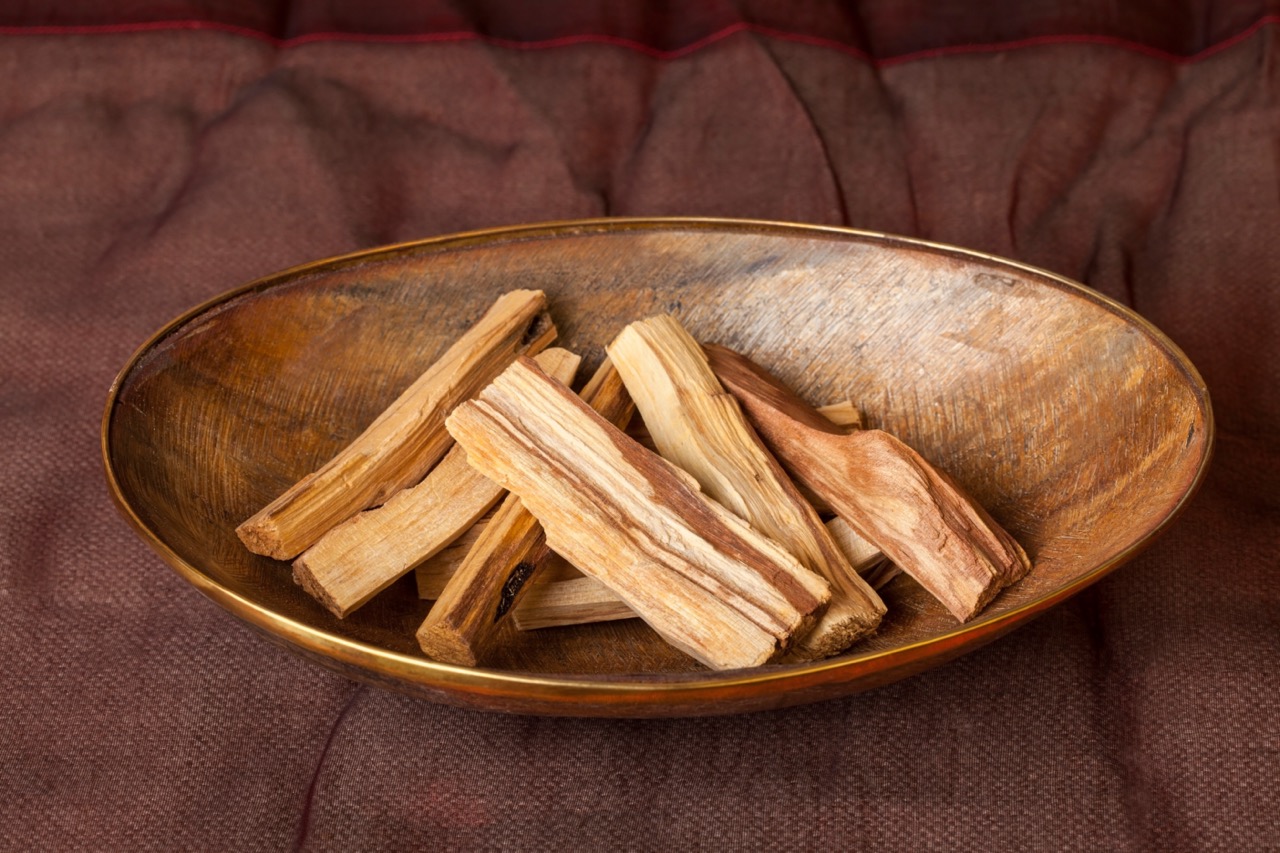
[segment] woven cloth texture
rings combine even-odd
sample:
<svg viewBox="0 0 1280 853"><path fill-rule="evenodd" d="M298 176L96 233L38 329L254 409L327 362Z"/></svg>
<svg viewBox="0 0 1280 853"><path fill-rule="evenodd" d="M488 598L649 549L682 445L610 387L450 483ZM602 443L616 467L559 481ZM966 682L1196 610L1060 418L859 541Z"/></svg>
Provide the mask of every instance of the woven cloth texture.
<svg viewBox="0 0 1280 853"><path fill-rule="evenodd" d="M1280 272L1280 7L1268 3L712 4L528 4L174 3L24 3L0 12L0 654L0 850L804 849L1271 850L1280 848ZM712 719L617 721L511 717L452 709L357 685L269 644L186 585L119 518L105 488L98 441L102 408L112 376L147 335L184 310L243 282L298 263L377 245L488 226L588 216L696 214L840 224L927 238L1015 258L1075 278L1135 308L1181 345L1209 383L1219 430L1214 463L1200 492L1170 531L1132 563L1014 634L937 670L859 696L776 712Z"/></svg>

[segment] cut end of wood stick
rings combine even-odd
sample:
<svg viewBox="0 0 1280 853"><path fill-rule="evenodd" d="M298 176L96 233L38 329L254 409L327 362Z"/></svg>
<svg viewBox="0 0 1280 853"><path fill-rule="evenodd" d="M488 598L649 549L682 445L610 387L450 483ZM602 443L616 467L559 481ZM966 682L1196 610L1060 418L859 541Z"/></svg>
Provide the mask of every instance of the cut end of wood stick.
<svg viewBox="0 0 1280 853"><path fill-rule="evenodd" d="M288 560L292 555L283 547L280 529L270 517L258 518L256 516L240 524L235 531L244 546L253 553L279 560Z"/></svg>
<svg viewBox="0 0 1280 853"><path fill-rule="evenodd" d="M557 334L542 291L516 290L499 297L477 323L456 341L351 443L319 469L307 475L236 528L237 534L248 550L278 559L290 560L315 543L324 533L362 510L379 505L401 489L419 481L453 444L444 427L444 418L453 407L476 393L519 355L532 355L547 347Z"/></svg>
<svg viewBox="0 0 1280 853"><path fill-rule="evenodd" d="M311 569L302 559L297 559L292 566L292 575L294 582L300 586L310 595L318 601L328 610L339 618L345 618L355 607L345 607L334 598L325 587L324 582L313 573Z"/></svg>
<svg viewBox="0 0 1280 853"><path fill-rule="evenodd" d="M863 429L863 419L861 411L849 400L817 407L817 412L834 425L848 429Z"/></svg>
<svg viewBox="0 0 1280 853"><path fill-rule="evenodd" d="M442 624L429 626L425 625L417 631L416 638L420 648L426 656L436 661L461 666L476 666L479 662L478 656L467 638L453 626Z"/></svg>
<svg viewBox="0 0 1280 853"><path fill-rule="evenodd" d="M545 558L545 540L538 522L524 507L517 496L508 494L479 539L449 582L417 632L419 646L425 654L439 661L474 666L484 655L493 638L496 626L522 592L525 581Z"/></svg>

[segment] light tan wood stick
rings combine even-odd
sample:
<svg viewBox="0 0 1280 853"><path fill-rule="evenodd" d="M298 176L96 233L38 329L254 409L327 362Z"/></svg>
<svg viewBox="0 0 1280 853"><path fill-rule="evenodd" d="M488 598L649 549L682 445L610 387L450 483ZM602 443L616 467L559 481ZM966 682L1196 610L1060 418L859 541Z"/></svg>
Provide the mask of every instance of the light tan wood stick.
<svg viewBox="0 0 1280 853"><path fill-rule="evenodd" d="M861 575L868 569L884 559L884 554L877 547L862 536L843 519L836 517L826 522L825 527L849 562L853 569Z"/></svg>
<svg viewBox="0 0 1280 853"><path fill-rule="evenodd" d="M455 446L418 485L400 491L380 507L361 512L330 530L293 562L293 579L341 619L427 558L458 537L502 497L503 489L468 465L465 452ZM541 352L536 359L551 373L571 381L581 359L575 354L557 347Z"/></svg>
<svg viewBox="0 0 1280 853"><path fill-rule="evenodd" d="M473 666L484 660L496 637L499 624L521 598L527 583L550 555L542 527L514 493L507 495L494 517L446 586L416 634L421 650L431 658L448 663ZM634 407L618 374L606 359L583 390L582 397L601 417L619 429L631 419Z"/></svg>
<svg viewBox="0 0 1280 853"><path fill-rule="evenodd" d="M512 611L511 617L518 630L528 630L619 620L634 617L634 612L605 586L592 578L556 576L554 561L543 570L544 582L530 583L527 592ZM852 566L872 588L878 590L899 572L885 561L882 554L839 518L827 522L826 526Z"/></svg>
<svg viewBox="0 0 1280 853"><path fill-rule="evenodd" d="M884 588L891 581L903 573L898 566L887 559L882 559L863 573L864 579L874 588L878 591Z"/></svg>
<svg viewBox="0 0 1280 853"><path fill-rule="evenodd" d="M520 631L636 618L636 614L606 586L582 573L552 551L544 564L540 566L511 610L510 617ZM877 592L901 571L839 517L826 521L825 526L855 571ZM483 517L457 540L416 568L420 598L437 599L483 530L488 520ZM838 426L852 426L861 421L859 411L847 402L821 407L817 410ZM631 418L626 434L634 438L639 434L651 448L652 441L640 418Z"/></svg>
<svg viewBox="0 0 1280 853"><path fill-rule="evenodd" d="M763 664L785 651L795 634L808 628L830 598L829 586L774 543L698 491L691 479L630 439L561 384L547 377L531 360L521 359L501 374L475 401L461 404L447 420L448 430L467 451L469 463L513 492L543 524L549 546L612 590L664 638L709 667L723 669Z"/></svg>
<svg viewBox="0 0 1280 853"><path fill-rule="evenodd" d="M488 520L484 517L441 551L418 565L415 569L420 599L436 600L478 538ZM859 536L842 520L835 518L827 521L826 526L856 570L877 592L882 584L876 584L863 570L860 564L865 559L864 548L872 548L878 560L883 558L880 552ZM818 412L838 426L849 428L861 428L861 412L851 403L846 401L819 407ZM632 417L626 427L626 434L648 448L657 452L652 440L640 417ZM564 573L563 577L549 578L547 570L539 570L543 580L566 580L583 577L579 571L566 562L554 560L548 564L548 569L559 567ZM830 511L825 502L815 503L815 496L802 487L800 492L819 512ZM526 608L524 601L513 610L513 617L519 624L520 610ZM562 624L584 624L594 620L586 618L580 621L566 622ZM629 617L612 615L615 609L608 611L610 620ZM855 536L857 541L841 541Z"/></svg>
<svg viewBox="0 0 1280 853"><path fill-rule="evenodd" d="M607 348L661 454L696 478L705 493L747 521L756 530L776 542L832 586L832 602L811 632L797 638L792 656L814 659L837 654L876 629L886 609L880 598L853 570L817 515L757 437L733 396L727 393L712 372L700 345L672 316L662 314L628 325Z"/></svg>
<svg viewBox="0 0 1280 853"><path fill-rule="evenodd" d="M235 529L249 551L283 560L292 559L319 539L327 531L362 510L379 505L401 489L420 480L443 456L453 442L443 427L446 415L460 402L471 397L519 355L537 353L554 341L557 332L548 314L545 296L541 291L516 290L499 297L487 312L350 444L317 471L312 472Z"/></svg>
<svg viewBox="0 0 1280 853"><path fill-rule="evenodd" d="M1002 588L1022 578L1031 567L1020 545L952 480L895 437L878 429L841 433L758 365L726 348L712 345L705 348L716 374L740 400L764 439L796 478L827 499L840 516L932 594L961 622L974 618Z"/></svg>
<svg viewBox="0 0 1280 853"><path fill-rule="evenodd" d="M638 615L607 587L594 578L583 576L575 578L529 584L525 595L512 611L511 619L519 630L532 630L634 618Z"/></svg>
<svg viewBox="0 0 1280 853"><path fill-rule="evenodd" d="M847 429L863 429L863 420L861 412L851 401L846 400L818 407L816 411L826 419L835 425Z"/></svg>
<svg viewBox="0 0 1280 853"><path fill-rule="evenodd" d="M418 593L420 599L431 600L438 599L446 585L480 537L496 511L495 507L479 519L455 539L435 554L420 562L414 569Z"/></svg>

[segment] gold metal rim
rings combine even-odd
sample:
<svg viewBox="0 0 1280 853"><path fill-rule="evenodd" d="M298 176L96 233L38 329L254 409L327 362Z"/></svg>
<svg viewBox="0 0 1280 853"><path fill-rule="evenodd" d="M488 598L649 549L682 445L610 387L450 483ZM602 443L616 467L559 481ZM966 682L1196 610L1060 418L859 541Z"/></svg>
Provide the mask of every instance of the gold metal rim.
<svg viewBox="0 0 1280 853"><path fill-rule="evenodd" d="M860 674L890 670L891 658L907 663L932 646L946 647L965 636L995 637L1088 586L1146 549L1180 515L1204 481L1215 442L1215 425L1207 385L1188 357L1165 333L1132 309L1084 285L1047 270L1002 257L937 242L859 229L765 220L692 217L649 217L567 220L476 230L377 247L298 265L239 286L191 308L160 328L138 347L118 373L109 389L101 426L101 451L109 493L120 512L136 531L182 577L229 612L299 648L371 673L450 693L520 697L534 703L565 704L584 698L630 702L636 707L696 701L710 694L738 693L744 689L850 680ZM783 232L801 236L827 235L920 249L1020 270L1122 317L1141 331L1183 371L1203 410L1206 437L1203 454L1189 486L1163 519L1139 540L1070 584L1009 611L979 619L938 636L894 648L797 665L722 673L663 674L660 680L554 676L455 666L394 652L303 624L259 605L215 581L178 555L137 515L122 492L110 454L112 412L125 379L159 342L202 314L237 297L324 270L432 247L460 246L506 238L532 238L591 232L676 229ZM848 669L847 680L838 676Z"/></svg>

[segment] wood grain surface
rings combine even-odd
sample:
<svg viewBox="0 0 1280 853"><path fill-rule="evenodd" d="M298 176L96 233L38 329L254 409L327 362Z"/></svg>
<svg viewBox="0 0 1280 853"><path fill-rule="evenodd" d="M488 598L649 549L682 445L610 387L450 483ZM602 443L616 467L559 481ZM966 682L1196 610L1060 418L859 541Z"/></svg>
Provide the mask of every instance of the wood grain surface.
<svg viewBox="0 0 1280 853"><path fill-rule="evenodd" d="M812 701L886 683L954 657L1005 632L1131 558L1177 511L1201 478L1213 438L1208 395L1193 367L1163 335L1135 315L1088 290L1050 274L961 250L846 230L720 220L603 220L502 230L408 244L286 271L199 307L159 332L124 366L104 415L103 448L109 482L124 514L165 559L204 593L286 647L359 678L439 701L508 711L608 715L726 713ZM288 564L249 553L235 537L235 526L352 440L502 293L516 287L545 290L562 346L584 355L584 371L596 368L607 344L628 321L670 312L701 341L722 343L760 362L812 404L849 399L870 427L895 433L952 476L1025 545L1035 569L963 629L911 580L899 576L880 592L889 608L878 634L828 662L722 674L705 671L635 620L533 632L506 631L490 668L461 669L428 662L413 639L431 603L417 598L412 577L403 579L341 622L292 583Z"/></svg>

